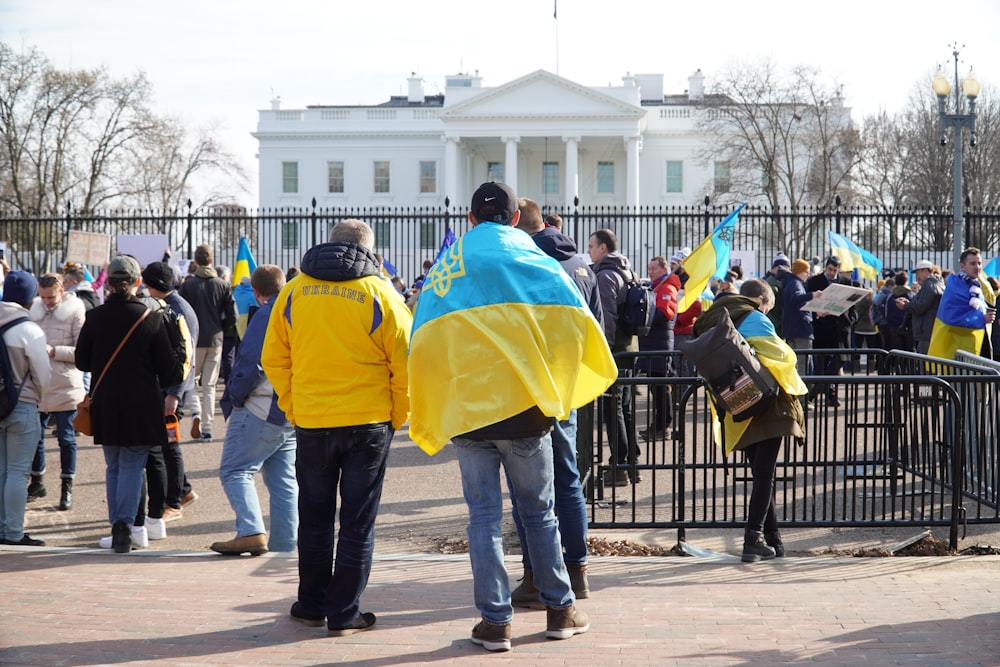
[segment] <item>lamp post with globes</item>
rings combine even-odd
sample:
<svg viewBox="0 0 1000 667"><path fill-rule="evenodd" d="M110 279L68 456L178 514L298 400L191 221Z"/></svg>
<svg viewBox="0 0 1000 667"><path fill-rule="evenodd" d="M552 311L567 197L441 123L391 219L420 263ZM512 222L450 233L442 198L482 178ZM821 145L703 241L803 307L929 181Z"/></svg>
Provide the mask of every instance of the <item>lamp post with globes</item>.
<svg viewBox="0 0 1000 667"><path fill-rule="evenodd" d="M976 100L980 91L980 84L971 68L959 89L958 64L959 51L957 44L953 46L955 101L954 113L947 113L946 104L952 85L943 69L939 68L932 82L933 91L938 96L938 106L941 129L940 144L944 146L948 144L947 129L953 128L954 159L953 170L954 191L953 196L953 243L954 263L956 270L960 262L960 256L963 249L962 173L963 153L962 128L968 127L970 134L969 147L975 147L977 143L975 128L975 112ZM960 89L967 99L969 106L968 113L962 113L962 103Z"/></svg>

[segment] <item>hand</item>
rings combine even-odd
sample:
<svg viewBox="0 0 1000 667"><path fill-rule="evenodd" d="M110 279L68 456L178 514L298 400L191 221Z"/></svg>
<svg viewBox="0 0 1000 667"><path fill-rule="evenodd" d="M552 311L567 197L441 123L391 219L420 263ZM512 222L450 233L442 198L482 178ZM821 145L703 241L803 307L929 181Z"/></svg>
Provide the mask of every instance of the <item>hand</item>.
<svg viewBox="0 0 1000 667"><path fill-rule="evenodd" d="M894 302L896 306L899 310L903 310L905 309L906 301L908 300L901 298L895 298Z"/></svg>
<svg viewBox="0 0 1000 667"><path fill-rule="evenodd" d="M178 398L179 397L169 394L165 397L164 402L165 416L171 415L175 415L179 403Z"/></svg>
<svg viewBox="0 0 1000 667"><path fill-rule="evenodd" d="M988 308L985 314L985 323L990 324L995 320L996 316L996 310L993 308Z"/></svg>
<svg viewBox="0 0 1000 667"><path fill-rule="evenodd" d="M51 345L46 345L47 353L50 358L54 358L55 348Z"/></svg>
<svg viewBox="0 0 1000 667"><path fill-rule="evenodd" d="M811 295L811 299L815 299L819 297L823 294L823 290L817 290L819 291L812 292Z"/></svg>

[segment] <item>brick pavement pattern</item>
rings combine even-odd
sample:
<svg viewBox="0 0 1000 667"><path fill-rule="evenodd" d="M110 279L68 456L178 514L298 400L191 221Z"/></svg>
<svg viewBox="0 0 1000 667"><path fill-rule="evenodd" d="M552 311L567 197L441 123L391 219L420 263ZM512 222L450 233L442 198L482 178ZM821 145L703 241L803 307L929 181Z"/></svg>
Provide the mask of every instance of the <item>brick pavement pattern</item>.
<svg viewBox="0 0 1000 667"><path fill-rule="evenodd" d="M371 631L341 638L327 638L324 628L307 628L289 619L288 610L295 597L297 574L294 557L227 558L201 553L146 550L125 557L101 550L0 548L0 664L11 667L31 665L304 665L327 664L416 665L582 665L1000 665L1000 557L888 558L791 558L747 566L734 558L593 558L591 568L592 597L579 603L591 618L592 630L563 642L544 639L545 612L516 609L511 653L489 654L467 640L477 617L472 602L472 579L467 555L377 556L362 608L378 615L378 625Z"/></svg>

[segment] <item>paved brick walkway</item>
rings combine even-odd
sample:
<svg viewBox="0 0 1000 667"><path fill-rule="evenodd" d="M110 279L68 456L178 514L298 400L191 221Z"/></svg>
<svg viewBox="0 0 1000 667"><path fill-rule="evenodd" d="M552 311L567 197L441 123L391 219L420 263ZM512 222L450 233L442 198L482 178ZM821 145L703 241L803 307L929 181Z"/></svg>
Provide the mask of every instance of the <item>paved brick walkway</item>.
<svg viewBox="0 0 1000 667"><path fill-rule="evenodd" d="M0 663L5 666L159 664L184 665L477 665L481 664L560 665L1000 665L1000 557L846 559L838 558L794 558L746 566L734 558L593 558L591 569L592 596L580 605L591 617L592 631L562 642L544 639L544 612L517 611L511 653L489 654L467 640L476 618L468 556L378 556L362 607L379 615L374 630L343 638L328 638L324 631L292 622L286 614L296 592L296 559L279 556L224 558L200 552L141 551L125 556L94 550L32 550L0 546ZM516 559L510 562L512 572L520 572Z"/></svg>

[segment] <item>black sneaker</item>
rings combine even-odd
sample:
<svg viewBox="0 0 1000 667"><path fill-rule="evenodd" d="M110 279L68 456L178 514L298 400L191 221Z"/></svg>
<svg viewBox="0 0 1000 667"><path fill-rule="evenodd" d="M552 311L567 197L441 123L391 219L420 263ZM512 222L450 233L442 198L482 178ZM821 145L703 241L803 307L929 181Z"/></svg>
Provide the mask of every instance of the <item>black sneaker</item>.
<svg viewBox="0 0 1000 667"><path fill-rule="evenodd" d="M481 621L472 629L471 641L475 644L482 646L487 650L496 652L511 650L511 645L510 639L511 633L511 624L499 625L490 624L485 621Z"/></svg>
<svg viewBox="0 0 1000 667"><path fill-rule="evenodd" d="M132 547L131 540L131 527L126 521L118 521L113 524L112 533L112 548L117 553L129 553Z"/></svg>
<svg viewBox="0 0 1000 667"><path fill-rule="evenodd" d="M324 617L311 617L305 614L302 603L297 601L292 606L290 612L290 617L306 626L313 627L320 627L325 625L326 621Z"/></svg>
<svg viewBox="0 0 1000 667"><path fill-rule="evenodd" d="M614 470L609 469L604 471L603 476L603 482L605 487L613 486L618 487L628 486L630 482L629 472L623 467L619 467Z"/></svg>
<svg viewBox="0 0 1000 667"><path fill-rule="evenodd" d="M352 623L347 626L340 628L328 628L328 636L336 637L349 635L367 630L376 625L376 616L371 613L360 613Z"/></svg>
<svg viewBox="0 0 1000 667"><path fill-rule="evenodd" d="M26 533L24 533L21 539L17 541L11 540L2 540L5 545L40 547L45 546L45 542L41 540L32 538Z"/></svg>

